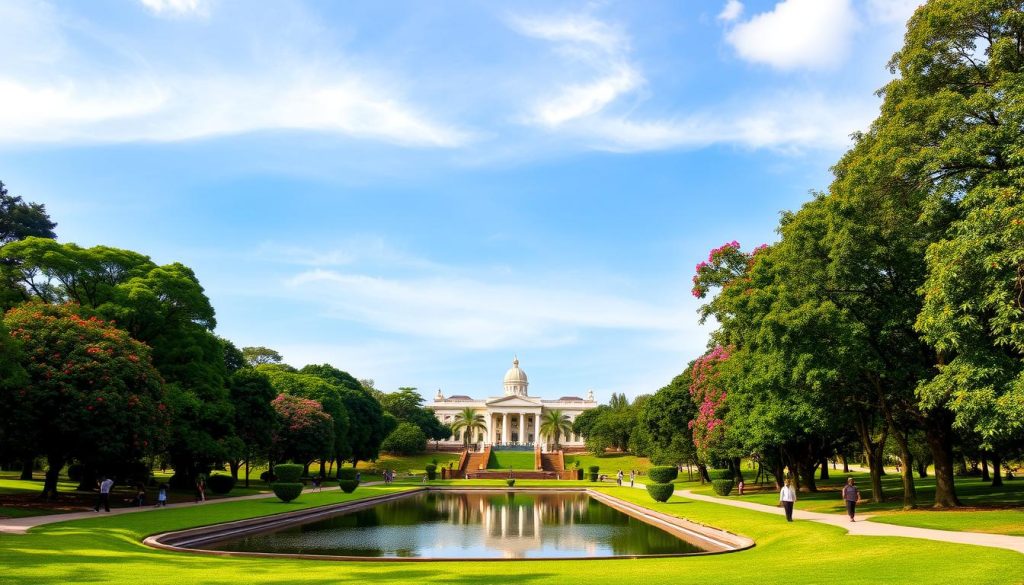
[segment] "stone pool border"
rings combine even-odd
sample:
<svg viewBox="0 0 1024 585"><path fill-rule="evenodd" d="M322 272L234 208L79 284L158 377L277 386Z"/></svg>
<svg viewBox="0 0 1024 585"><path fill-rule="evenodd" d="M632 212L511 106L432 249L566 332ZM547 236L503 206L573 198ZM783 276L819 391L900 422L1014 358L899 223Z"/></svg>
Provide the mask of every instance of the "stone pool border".
<svg viewBox="0 0 1024 585"><path fill-rule="evenodd" d="M489 562L600 560L682 557L721 554L749 549L756 544L749 538L666 514L584 487L539 487L505 488L483 486L447 487L424 486L389 494L266 516L151 535L143 540L143 544L155 548L177 552L195 553L227 557L290 558L331 561L382 562ZM398 499L403 499L418 493L431 491L444 492L544 493L552 491L582 493L623 513L657 527L683 540L707 550L695 553L636 555L516 558L400 557L364 557L341 555L316 555L310 554L224 551L201 548L205 544L308 522L339 513L360 510Z"/></svg>

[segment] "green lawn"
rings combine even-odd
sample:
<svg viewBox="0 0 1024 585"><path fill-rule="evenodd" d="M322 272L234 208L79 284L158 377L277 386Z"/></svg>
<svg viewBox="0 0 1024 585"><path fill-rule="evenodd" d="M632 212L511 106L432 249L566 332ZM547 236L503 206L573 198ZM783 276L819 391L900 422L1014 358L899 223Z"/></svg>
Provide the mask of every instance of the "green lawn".
<svg viewBox="0 0 1024 585"><path fill-rule="evenodd" d="M600 474L615 475L621 469L628 479L629 470L635 470L645 474L652 465L647 457L638 457L630 454L612 453L596 456L590 453L565 454L565 466L570 469L578 461L585 472L589 466L596 465L600 467Z"/></svg>
<svg viewBox="0 0 1024 585"><path fill-rule="evenodd" d="M410 474L421 475L425 473L425 465L432 463L436 458L439 471L442 466L447 466L450 461L453 466L458 465L459 453L427 450L427 453L405 456L382 454L376 462L360 462L358 468L362 474L363 481L380 480L384 469L391 469L398 472L399 478Z"/></svg>
<svg viewBox="0 0 1024 585"><path fill-rule="evenodd" d="M385 493L390 488L365 486L350 496L335 492L305 495L286 505L273 499L208 504L118 516L104 516L40 527L23 536L5 535L0 539L0 551L6 582L23 584L76 583L118 583L236 585L242 579L248 584L323 583L494 583L499 581L525 583L579 582L583 574L589 584L616 584L640 578L647 584L707 583L711 574L715 583L763 583L770 582L867 584L905 582L921 585L949 582L950 575L974 584L1006 584L1023 582L1021 555L1008 551L909 539L848 536L839 528L808 522L787 523L777 516L675 498L664 504L654 504L641 489L606 488L611 494L665 512L749 536L757 541L757 547L738 553L701 557L633 560L525 561L510 563L363 563L302 560L228 558L154 550L140 544L141 539L152 533L279 512Z"/></svg>
<svg viewBox="0 0 1024 585"><path fill-rule="evenodd" d="M492 451L487 465L488 469L535 470L535 453L532 451Z"/></svg>

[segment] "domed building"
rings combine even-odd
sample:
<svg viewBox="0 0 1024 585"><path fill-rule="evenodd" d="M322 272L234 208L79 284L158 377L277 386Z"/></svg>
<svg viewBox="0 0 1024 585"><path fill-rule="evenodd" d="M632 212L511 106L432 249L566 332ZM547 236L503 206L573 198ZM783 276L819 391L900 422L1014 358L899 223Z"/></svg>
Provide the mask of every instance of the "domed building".
<svg viewBox="0 0 1024 585"><path fill-rule="evenodd" d="M550 442L548 438L539 436L539 425L544 411L559 410L573 421L585 411L597 407L592 390L588 390L586 399L575 396L564 396L556 400L549 400L530 396L528 392L529 382L526 372L520 368L518 358L514 357L511 368L506 372L503 381L504 395L479 400L462 394L446 397L439 389L432 403L425 404L426 408L431 409L443 424L452 424L457 414L468 408L472 408L479 414L483 415L486 427L485 431L477 431L471 442L477 445L516 446L531 446L539 441L544 445ZM582 437L574 434L568 437L560 437L560 443L564 449L582 448L584 444ZM456 447L464 444L462 435L456 434L440 444Z"/></svg>

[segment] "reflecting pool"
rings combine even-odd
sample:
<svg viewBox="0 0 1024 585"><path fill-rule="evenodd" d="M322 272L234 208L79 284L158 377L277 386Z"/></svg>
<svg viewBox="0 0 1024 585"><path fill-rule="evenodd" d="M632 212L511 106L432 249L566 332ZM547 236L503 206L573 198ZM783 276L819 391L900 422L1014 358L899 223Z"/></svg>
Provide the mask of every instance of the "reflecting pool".
<svg viewBox="0 0 1024 585"><path fill-rule="evenodd" d="M604 504L581 492L532 493L516 492L445 491L441 492L421 492L399 500L305 524L248 536L206 547L213 550L369 557L476 558L531 558L682 554L702 552L699 548L665 531Z"/></svg>

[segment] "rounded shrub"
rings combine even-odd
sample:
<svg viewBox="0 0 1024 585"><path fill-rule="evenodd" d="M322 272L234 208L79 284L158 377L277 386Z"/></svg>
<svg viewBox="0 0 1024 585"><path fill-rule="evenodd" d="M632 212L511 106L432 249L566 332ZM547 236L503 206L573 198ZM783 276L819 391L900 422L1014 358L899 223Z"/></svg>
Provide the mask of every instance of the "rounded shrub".
<svg viewBox="0 0 1024 585"><path fill-rule="evenodd" d="M338 482L341 490L345 493L351 493L355 491L359 484L359 482L354 479L340 479Z"/></svg>
<svg viewBox="0 0 1024 585"><path fill-rule="evenodd" d="M432 463L425 466L425 471L427 475L427 480L435 480L437 475L436 468L437 470L437 465Z"/></svg>
<svg viewBox="0 0 1024 585"><path fill-rule="evenodd" d="M392 453L402 455L410 455L425 452L427 445L427 437L418 425L408 422L403 422L396 427L384 440L380 446L380 450L387 453Z"/></svg>
<svg viewBox="0 0 1024 585"><path fill-rule="evenodd" d="M514 487L516 480L514 479L507 479L506 482L509 488L510 487Z"/></svg>
<svg viewBox="0 0 1024 585"><path fill-rule="evenodd" d="M588 468L588 472L592 474L597 474L599 471L599 466L593 465L595 466L589 466Z"/></svg>
<svg viewBox="0 0 1024 585"><path fill-rule="evenodd" d="M708 472L711 480L733 480L735 475L733 471L728 469L713 469Z"/></svg>
<svg viewBox="0 0 1024 585"><path fill-rule="evenodd" d="M351 480L355 481L356 479L357 470L354 468L348 468L340 467L338 470L337 476L339 480Z"/></svg>
<svg viewBox="0 0 1024 585"><path fill-rule="evenodd" d="M650 496L656 501L661 502L666 502L671 496L674 490L674 485L670 483L648 483L645 487Z"/></svg>
<svg viewBox="0 0 1024 585"><path fill-rule="evenodd" d="M715 493L721 496L728 496L733 487L734 483L733 479L716 479L711 481Z"/></svg>
<svg viewBox="0 0 1024 585"><path fill-rule="evenodd" d="M289 502L297 498L301 494L304 487L302 483L296 483L280 482L278 483L273 483L271 486L276 496L284 502Z"/></svg>
<svg viewBox="0 0 1024 585"><path fill-rule="evenodd" d="M276 477L278 482L285 483L294 483L299 481L303 471L303 466L299 464L279 464L274 466L273 472Z"/></svg>
<svg viewBox="0 0 1024 585"><path fill-rule="evenodd" d="M236 481L232 476L223 474L212 474L207 480L207 485L212 492L216 494L223 495L229 493L234 488Z"/></svg>
<svg viewBox="0 0 1024 585"><path fill-rule="evenodd" d="M652 483L659 484L666 484L671 482L678 477L678 469L674 466L657 466L649 468L648 475Z"/></svg>

